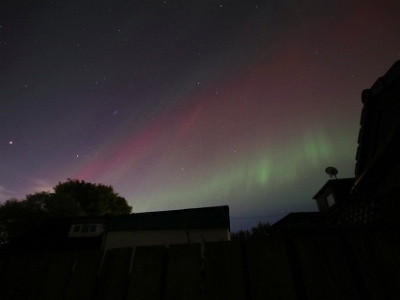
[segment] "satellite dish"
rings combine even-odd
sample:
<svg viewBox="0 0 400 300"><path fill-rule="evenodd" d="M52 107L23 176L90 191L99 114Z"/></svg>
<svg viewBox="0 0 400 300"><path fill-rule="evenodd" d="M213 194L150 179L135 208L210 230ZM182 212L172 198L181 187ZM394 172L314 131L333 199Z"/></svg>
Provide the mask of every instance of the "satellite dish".
<svg viewBox="0 0 400 300"><path fill-rule="evenodd" d="M330 178L335 177L333 178L337 179L336 175L338 174L338 170L334 167L330 166L331 167L327 167L325 170L325 171L329 176L330 174Z"/></svg>

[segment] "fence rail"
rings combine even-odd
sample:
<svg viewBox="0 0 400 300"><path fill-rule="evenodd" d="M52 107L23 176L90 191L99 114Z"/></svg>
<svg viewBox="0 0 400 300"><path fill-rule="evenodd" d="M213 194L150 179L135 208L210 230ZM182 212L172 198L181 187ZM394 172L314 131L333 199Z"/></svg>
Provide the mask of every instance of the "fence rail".
<svg viewBox="0 0 400 300"><path fill-rule="evenodd" d="M159 300L170 299L231 299L394 299L400 296L400 245L398 233L375 233L328 234L275 237L243 243L237 242L216 242L203 245L197 244L173 245L168 248L161 246L111 249L105 252L98 250L33 254L0 255L0 299L155 299Z"/></svg>

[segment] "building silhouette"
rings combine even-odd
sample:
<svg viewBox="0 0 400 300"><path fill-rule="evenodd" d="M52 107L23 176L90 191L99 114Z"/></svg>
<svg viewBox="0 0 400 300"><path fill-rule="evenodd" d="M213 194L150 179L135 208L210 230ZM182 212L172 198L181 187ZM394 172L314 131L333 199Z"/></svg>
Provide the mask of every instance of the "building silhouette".
<svg viewBox="0 0 400 300"><path fill-rule="evenodd" d="M150 212L113 216L91 216L50 220L28 233L0 246L0 254L13 253L39 253L65 251L92 250L96 249L107 250L116 248L161 245L167 247L173 244L191 244L196 243L203 244L207 242L230 241L230 219L228 206L217 206L165 211Z"/></svg>
<svg viewBox="0 0 400 300"><path fill-rule="evenodd" d="M363 106L361 114L359 135L354 178L334 179L328 181L313 198L315 199L319 210L326 218L327 224L340 225L381 225L385 226L400 225L400 116L400 61L397 61L392 67L369 88L362 92L362 100Z"/></svg>

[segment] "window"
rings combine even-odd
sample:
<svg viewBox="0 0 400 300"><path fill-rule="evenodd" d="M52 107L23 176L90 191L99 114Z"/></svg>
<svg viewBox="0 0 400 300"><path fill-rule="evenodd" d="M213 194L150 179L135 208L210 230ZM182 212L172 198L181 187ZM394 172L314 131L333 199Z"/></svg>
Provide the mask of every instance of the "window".
<svg viewBox="0 0 400 300"><path fill-rule="evenodd" d="M329 207L331 207L335 204L335 200L333 194L331 193L327 195L326 198L327 203Z"/></svg>
<svg viewBox="0 0 400 300"><path fill-rule="evenodd" d="M104 230L103 225L101 224L73 224L70 229L69 236L74 237L96 236L101 235Z"/></svg>
<svg viewBox="0 0 400 300"><path fill-rule="evenodd" d="M98 225L92 224L90 226L89 232L93 233L96 232L97 226Z"/></svg>
<svg viewBox="0 0 400 300"><path fill-rule="evenodd" d="M83 226L82 224L81 233L85 233L89 232L90 225L88 224L84 224Z"/></svg>

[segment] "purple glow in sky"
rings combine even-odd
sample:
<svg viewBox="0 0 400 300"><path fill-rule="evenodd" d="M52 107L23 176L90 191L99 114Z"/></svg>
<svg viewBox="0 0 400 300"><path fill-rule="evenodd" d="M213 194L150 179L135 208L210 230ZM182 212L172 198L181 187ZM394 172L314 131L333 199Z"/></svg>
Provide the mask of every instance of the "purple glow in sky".
<svg viewBox="0 0 400 300"><path fill-rule="evenodd" d="M353 177L361 108L360 95L400 57L400 1L372 1L310 0L290 1L16 1L6 1L0 5L0 202L13 198L22 199L26 194L46 190L70 177L110 185L133 206L133 212L142 212L229 204L233 231L255 225L259 221L274 222L290 212L317 210L312 197L329 178L324 172L325 167L332 165L338 169L340 178Z"/></svg>

